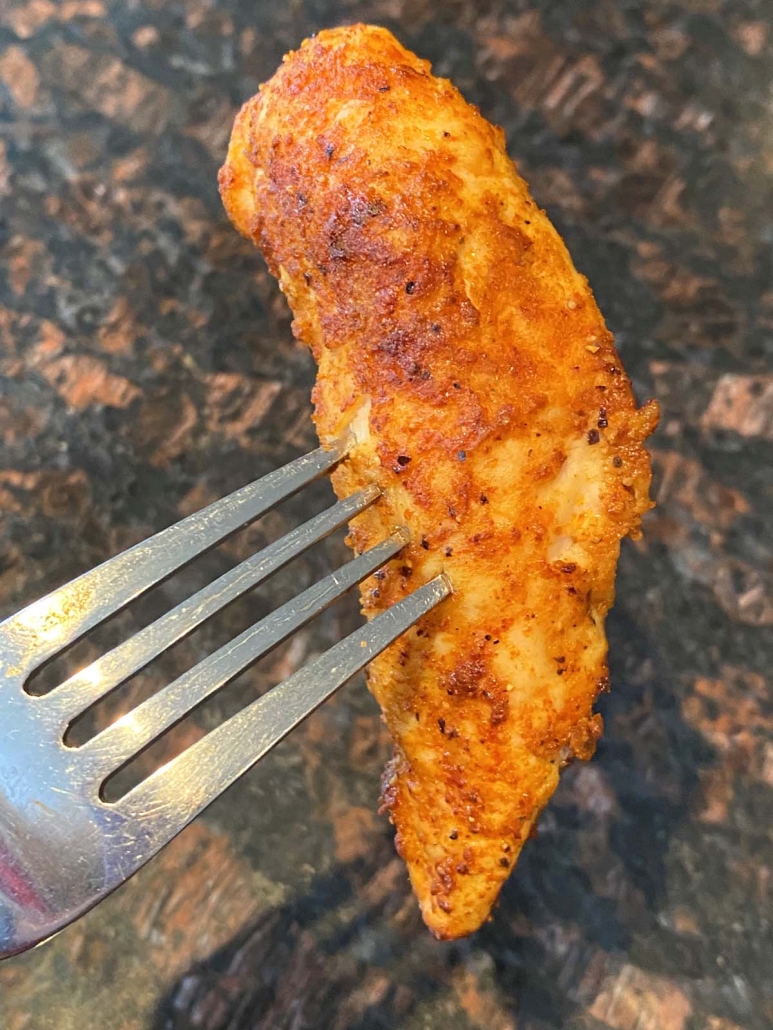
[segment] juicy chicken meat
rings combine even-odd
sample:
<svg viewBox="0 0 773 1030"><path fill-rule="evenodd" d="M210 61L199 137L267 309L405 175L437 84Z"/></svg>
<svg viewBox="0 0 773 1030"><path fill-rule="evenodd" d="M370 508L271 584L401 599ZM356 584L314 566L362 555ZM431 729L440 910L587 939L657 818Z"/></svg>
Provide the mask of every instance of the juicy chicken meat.
<svg viewBox="0 0 773 1030"><path fill-rule="evenodd" d="M316 428L324 446L350 430L358 443L332 479L341 497L375 480L384 497L351 525L351 543L358 552L382 540L397 524L409 527L413 540L400 557L363 585L363 611L370 618L445 569L455 593L369 666L369 685L380 704L396 747L382 789L425 921L440 939L472 933L486 919L541 810L557 787L560 771L573 757L590 758L603 725L593 703L608 684L604 619L611 604L621 537L638 534L640 517L649 507L650 464L642 444L658 420L654 401L637 410L632 390L585 278L578 274L559 235L533 200L505 150L505 135L384 29L359 25L322 32L301 46L238 114L219 185L235 227L258 244L294 310L294 334L310 346L320 368L314 394Z"/></svg>

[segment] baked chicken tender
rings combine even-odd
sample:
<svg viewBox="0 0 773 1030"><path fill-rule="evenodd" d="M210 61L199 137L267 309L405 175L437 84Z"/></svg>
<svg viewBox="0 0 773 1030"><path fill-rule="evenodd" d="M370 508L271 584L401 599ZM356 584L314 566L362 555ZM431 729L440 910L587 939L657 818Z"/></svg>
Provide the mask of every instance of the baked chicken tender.
<svg viewBox="0 0 773 1030"><path fill-rule="evenodd" d="M383 798L425 920L437 938L456 938L476 930L485 919L568 761L590 758L603 726L593 702L608 685L604 620L611 603L621 537L638 534L641 515L649 509L650 464L642 443L657 425L656 403L639 408L586 280L577 272L557 231L534 202L506 152L504 134L383 28L358 25L323 32L301 45L238 114L219 182L225 207L239 231L259 246L294 311L293 333L311 348L320 369L313 395L316 426L323 446L350 432L357 443L332 478L341 498L374 481L384 491L380 501L352 523L350 541L357 552L376 544L400 524L409 527L412 541L401 555L362 586L362 608L369 619L444 570L454 593L371 664L368 678L394 741L394 757L383 778Z"/></svg>

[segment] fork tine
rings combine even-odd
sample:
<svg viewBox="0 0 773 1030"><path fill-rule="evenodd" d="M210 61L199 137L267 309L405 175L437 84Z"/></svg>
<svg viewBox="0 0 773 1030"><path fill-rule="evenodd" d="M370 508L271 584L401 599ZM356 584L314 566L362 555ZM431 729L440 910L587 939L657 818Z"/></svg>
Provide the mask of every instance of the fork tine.
<svg viewBox="0 0 773 1030"><path fill-rule="evenodd" d="M209 733L135 787L112 807L125 819L140 819L153 813L154 839L142 845L149 849L148 857L169 840L339 688L419 619L453 591L446 574L441 574L352 634Z"/></svg>
<svg viewBox="0 0 773 1030"><path fill-rule="evenodd" d="M379 488L371 486L337 503L238 565L134 635L75 674L46 696L46 708L60 730L75 717L143 668L223 608L259 584L314 544L345 524L375 501L380 494Z"/></svg>
<svg viewBox="0 0 773 1030"><path fill-rule="evenodd" d="M5 621L1 627L11 649L12 660L25 676L84 634L186 564L331 469L348 452L347 440L337 442L331 450L318 449L219 500L105 562L33 603Z"/></svg>
<svg viewBox="0 0 773 1030"><path fill-rule="evenodd" d="M409 537L406 530L398 530L390 538L361 555L312 586L219 649L192 669L126 714L77 749L87 761L88 776L98 778L114 771L181 719L196 705L223 687L270 650L328 607L359 582L377 570L404 547Z"/></svg>

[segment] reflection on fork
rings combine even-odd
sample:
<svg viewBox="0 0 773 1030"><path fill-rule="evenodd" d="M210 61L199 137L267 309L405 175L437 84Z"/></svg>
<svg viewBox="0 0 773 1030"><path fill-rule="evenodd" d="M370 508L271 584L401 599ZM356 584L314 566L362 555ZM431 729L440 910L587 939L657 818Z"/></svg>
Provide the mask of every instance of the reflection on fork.
<svg viewBox="0 0 773 1030"><path fill-rule="evenodd" d="M224 722L113 802L104 799L105 781L190 711L399 553L408 540L407 530L397 527L390 537L299 594L76 748L65 743L65 733L77 717L223 608L366 509L380 496L375 485L344 499L232 569L43 696L32 696L24 687L35 670L168 576L333 468L347 454L348 440L328 450L318 449L179 522L58 589L0 623L0 958L23 951L63 928L121 884L329 696L452 591L446 576L437 576Z"/></svg>

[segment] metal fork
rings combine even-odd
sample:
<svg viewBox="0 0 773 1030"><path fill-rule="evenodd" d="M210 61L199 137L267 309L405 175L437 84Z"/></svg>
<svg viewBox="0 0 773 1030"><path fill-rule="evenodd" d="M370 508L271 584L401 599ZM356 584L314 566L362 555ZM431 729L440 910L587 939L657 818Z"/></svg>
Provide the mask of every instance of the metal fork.
<svg viewBox="0 0 773 1030"><path fill-rule="evenodd" d="M43 696L33 696L24 688L34 670L178 569L333 468L347 454L347 440L328 450L318 449L188 517L73 580L0 623L0 958L19 953L57 933L129 878L230 785L359 670L452 591L442 573L215 728L114 802L104 800L102 789L108 777L200 703L397 554L409 539L404 528L299 594L77 748L66 745L63 737L74 719L232 601L371 505L380 494L373 486L339 502L249 558Z"/></svg>

